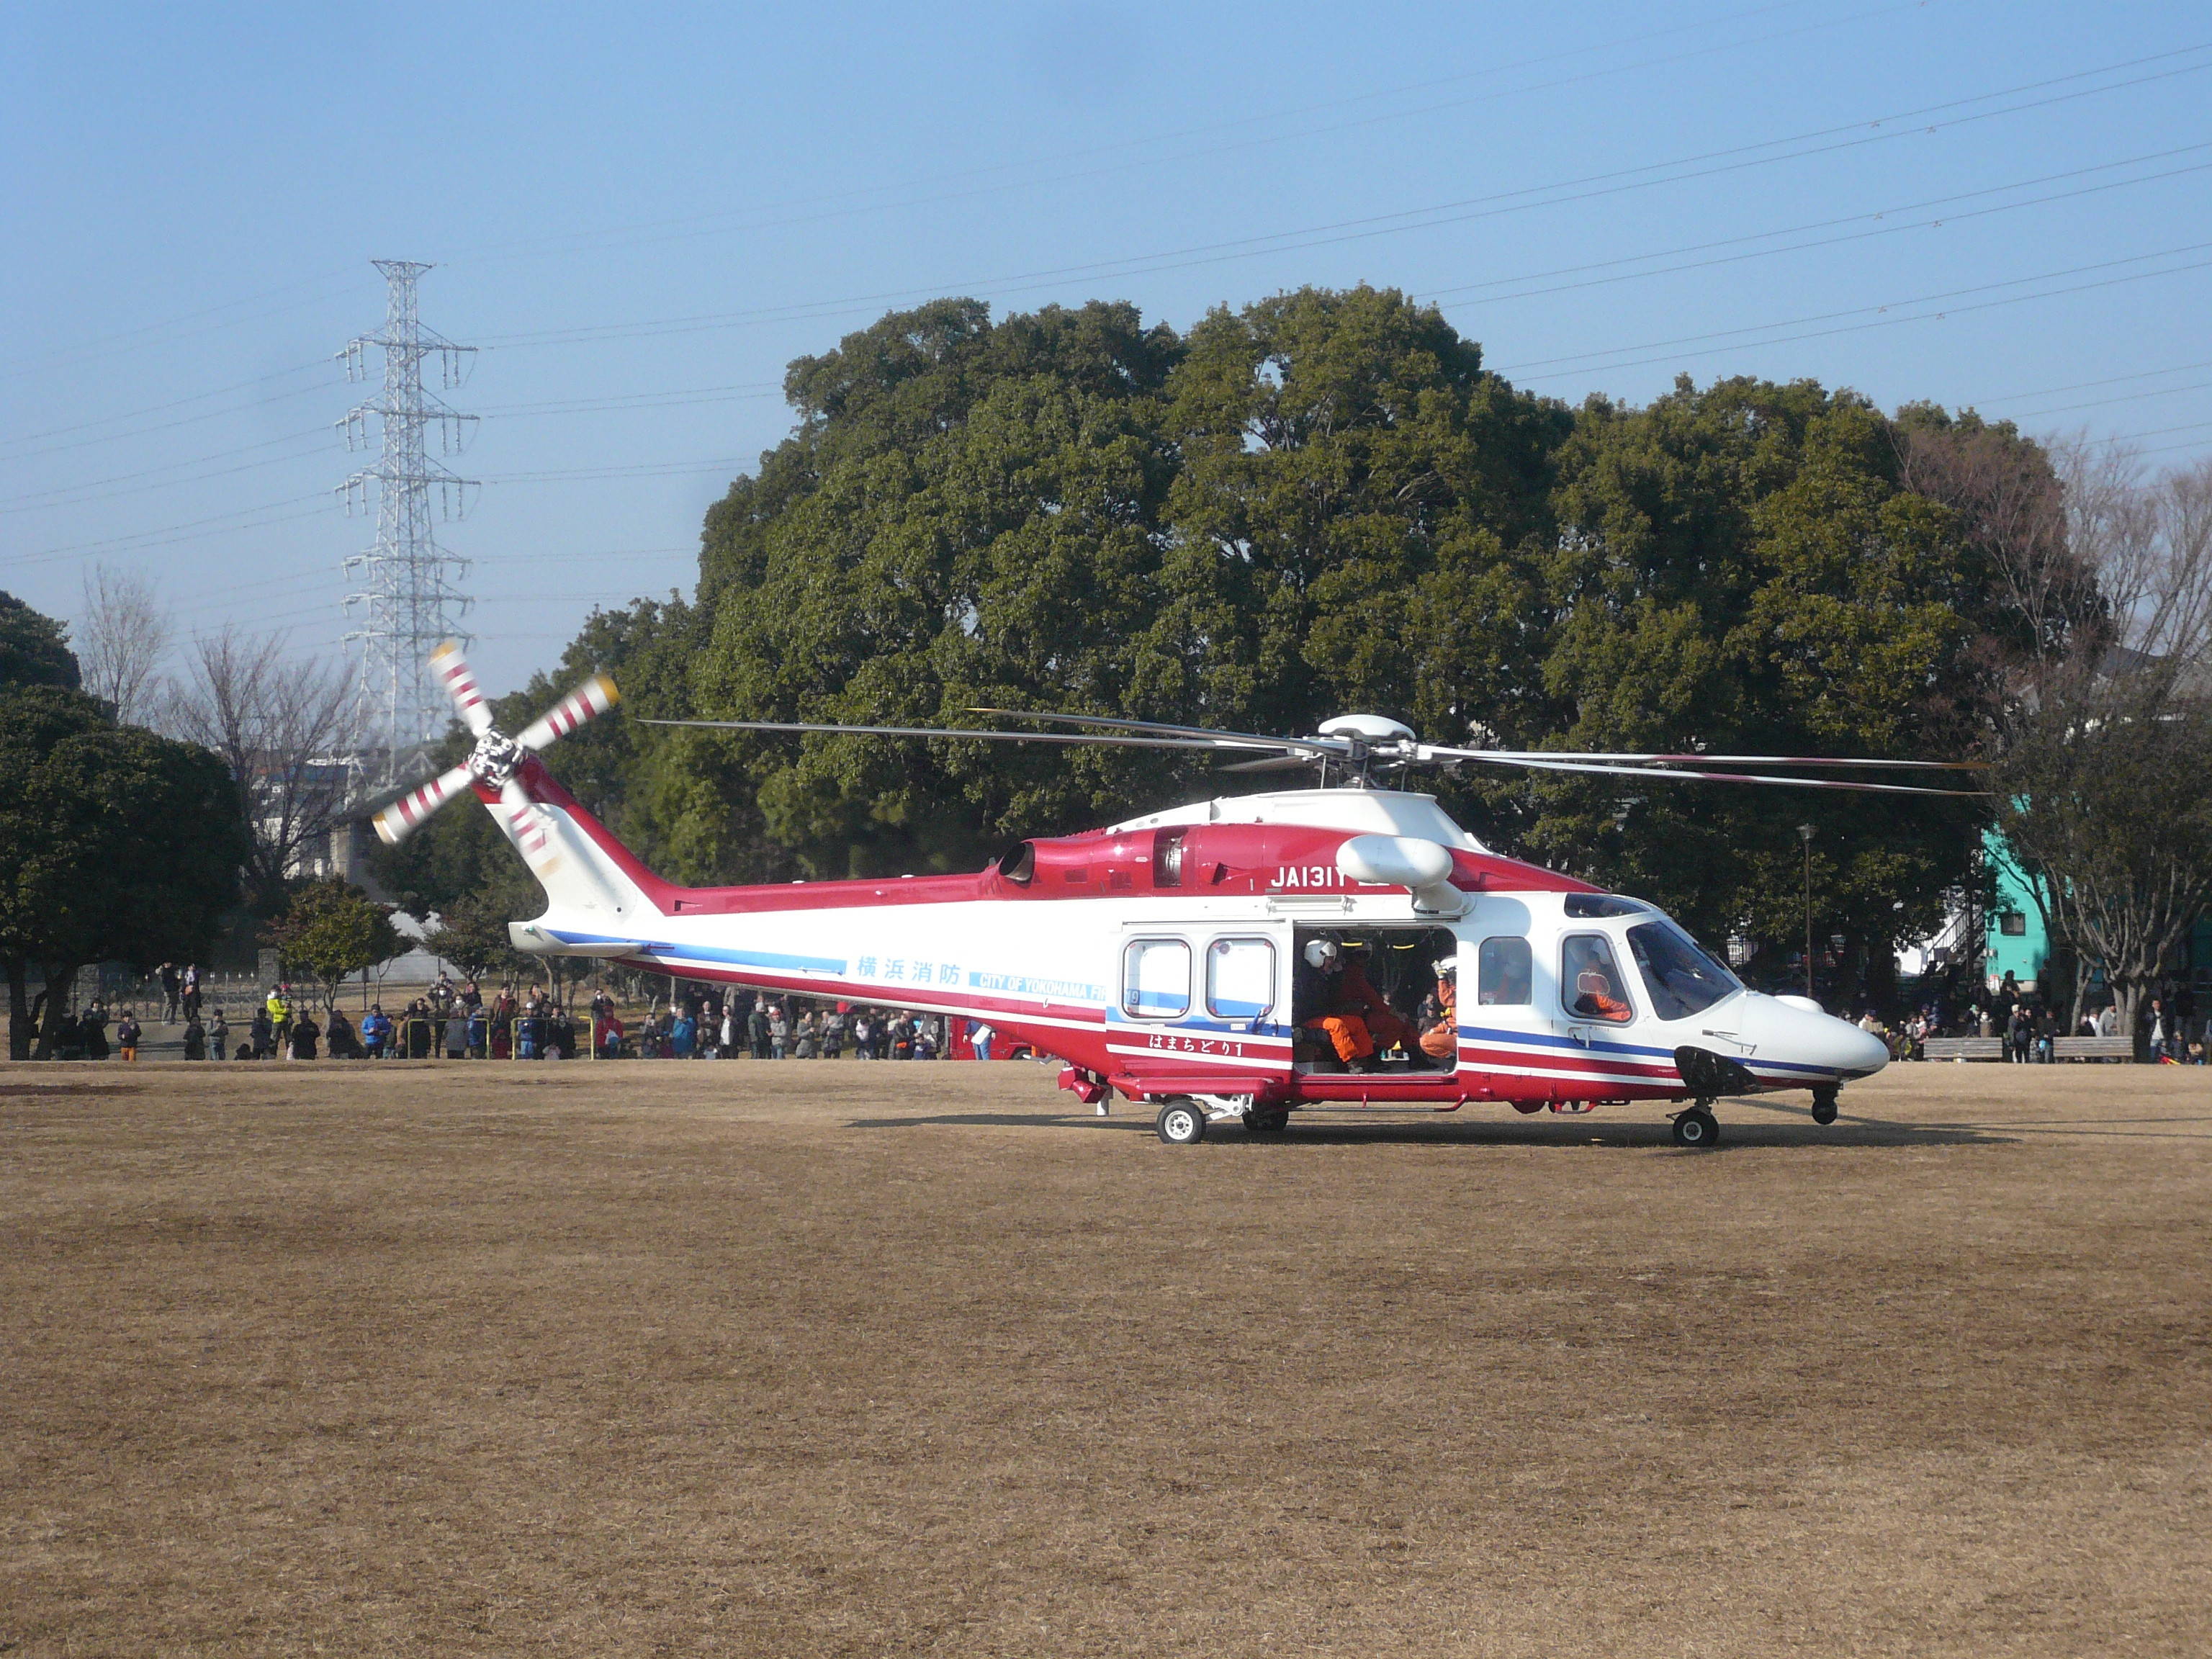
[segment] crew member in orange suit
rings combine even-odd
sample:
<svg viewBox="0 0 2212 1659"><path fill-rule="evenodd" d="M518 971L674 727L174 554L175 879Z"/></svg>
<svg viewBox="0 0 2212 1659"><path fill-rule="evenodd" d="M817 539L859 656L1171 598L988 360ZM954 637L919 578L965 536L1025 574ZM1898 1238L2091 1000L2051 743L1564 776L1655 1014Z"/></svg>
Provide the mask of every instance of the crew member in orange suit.
<svg viewBox="0 0 2212 1659"><path fill-rule="evenodd" d="M1456 960L1449 957L1437 960L1433 966L1437 978L1434 994L1437 1012L1437 1022L1420 1035L1419 1046L1423 1053L1437 1061L1454 1062L1456 1059L1458 1042L1456 1008Z"/></svg>
<svg viewBox="0 0 2212 1659"><path fill-rule="evenodd" d="M1356 940L1346 947L1344 957L1345 965L1341 981L1342 994L1347 1006L1362 1016L1376 1052L1385 1052L1393 1048L1402 1048L1411 1054L1419 1040L1414 1028L1391 1006L1386 998L1372 986L1364 971L1367 945Z"/></svg>
<svg viewBox="0 0 2212 1659"><path fill-rule="evenodd" d="M1346 994L1345 959L1334 940L1320 936L1306 943L1297 965L1295 1005L1301 1008L1317 1008L1319 1012L1304 1019L1304 1027L1327 1035L1339 1060L1353 1071L1371 1070L1375 1045L1359 1003Z"/></svg>

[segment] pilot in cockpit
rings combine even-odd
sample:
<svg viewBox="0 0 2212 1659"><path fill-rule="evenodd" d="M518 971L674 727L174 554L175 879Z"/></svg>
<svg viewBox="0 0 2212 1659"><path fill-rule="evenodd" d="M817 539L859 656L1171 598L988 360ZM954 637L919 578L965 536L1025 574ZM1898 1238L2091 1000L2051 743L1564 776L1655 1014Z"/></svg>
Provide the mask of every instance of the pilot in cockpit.
<svg viewBox="0 0 2212 1659"><path fill-rule="evenodd" d="M1633 1018L1632 1009L1621 994L1611 949L1601 937L1570 938L1565 945L1566 982L1573 987L1568 1011L1577 1016L1613 1023L1626 1023Z"/></svg>

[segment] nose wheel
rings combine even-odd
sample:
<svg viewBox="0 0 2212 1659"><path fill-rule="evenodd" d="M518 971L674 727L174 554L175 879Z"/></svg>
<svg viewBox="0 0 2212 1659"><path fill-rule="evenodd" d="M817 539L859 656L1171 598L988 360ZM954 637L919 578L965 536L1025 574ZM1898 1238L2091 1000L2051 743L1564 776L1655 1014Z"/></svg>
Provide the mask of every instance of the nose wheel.
<svg viewBox="0 0 2212 1659"><path fill-rule="evenodd" d="M1685 1148L1705 1150L1717 1145L1720 1138L1720 1127L1717 1118L1705 1105L1700 1103L1676 1115L1673 1119L1672 1133L1675 1144Z"/></svg>
<svg viewBox="0 0 2212 1659"><path fill-rule="evenodd" d="M1814 1123L1825 1126L1833 1124L1838 1116L1838 1100L1839 1090L1835 1085L1813 1089L1811 1115Z"/></svg>

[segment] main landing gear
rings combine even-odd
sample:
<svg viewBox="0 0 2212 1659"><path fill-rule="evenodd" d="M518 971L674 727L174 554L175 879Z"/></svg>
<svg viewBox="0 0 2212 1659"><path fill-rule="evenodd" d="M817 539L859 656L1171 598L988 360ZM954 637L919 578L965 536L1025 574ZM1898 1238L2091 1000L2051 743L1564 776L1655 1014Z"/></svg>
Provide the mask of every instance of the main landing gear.
<svg viewBox="0 0 2212 1659"><path fill-rule="evenodd" d="M1156 1131L1161 1141L1170 1146L1187 1146L1197 1144L1204 1139L1208 1121L1206 1113L1198 1103L1188 1099L1172 1099L1162 1106L1156 1119Z"/></svg>
<svg viewBox="0 0 2212 1659"><path fill-rule="evenodd" d="M1239 1119L1248 1132L1260 1133L1279 1133L1287 1127L1289 1108L1280 1105L1255 1105L1250 1096L1202 1096L1171 1097L1160 1106L1156 1120L1156 1132L1164 1144L1189 1146L1204 1139L1209 1123L1232 1118Z"/></svg>
<svg viewBox="0 0 2212 1659"><path fill-rule="evenodd" d="M1824 1126L1834 1124L1838 1115L1839 1085L1831 1085L1814 1087L1812 1091L1811 1115L1815 1123Z"/></svg>
<svg viewBox="0 0 2212 1659"><path fill-rule="evenodd" d="M1702 1150L1712 1148L1720 1140L1720 1125L1706 1103L1700 1102L1674 1116L1672 1132L1674 1141L1684 1148Z"/></svg>

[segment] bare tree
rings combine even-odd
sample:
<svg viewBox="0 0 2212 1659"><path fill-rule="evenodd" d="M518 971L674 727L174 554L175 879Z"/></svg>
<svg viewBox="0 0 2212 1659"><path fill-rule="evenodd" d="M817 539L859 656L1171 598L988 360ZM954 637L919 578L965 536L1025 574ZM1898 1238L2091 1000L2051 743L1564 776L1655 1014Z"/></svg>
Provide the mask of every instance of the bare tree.
<svg viewBox="0 0 2212 1659"><path fill-rule="evenodd" d="M83 616L76 631L83 690L112 704L121 722L141 726L155 712L161 665L169 647L172 622L151 581L137 573L118 572L96 563L82 580Z"/></svg>
<svg viewBox="0 0 2212 1659"><path fill-rule="evenodd" d="M2172 971L2196 918L2212 900L2212 462L2148 478L2129 453L2077 441L2052 447L2064 485L2065 535L2070 553L2094 578L2094 599L2076 595L2064 624L2019 663L1999 720L1998 758L1991 778L1999 826L2033 879L2056 939L2106 971L2121 1020L2132 1030L2162 977Z"/></svg>
<svg viewBox="0 0 2212 1659"><path fill-rule="evenodd" d="M254 843L246 877L259 908L278 904L288 877L298 874L343 819L349 802L349 779L341 757L354 746L355 720L349 678L341 665L287 658L282 636L253 637L228 627L196 642L188 664L188 678L173 692L167 721L174 732L222 755L240 791Z"/></svg>

